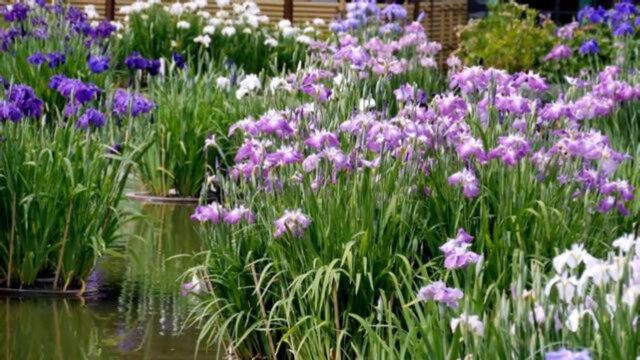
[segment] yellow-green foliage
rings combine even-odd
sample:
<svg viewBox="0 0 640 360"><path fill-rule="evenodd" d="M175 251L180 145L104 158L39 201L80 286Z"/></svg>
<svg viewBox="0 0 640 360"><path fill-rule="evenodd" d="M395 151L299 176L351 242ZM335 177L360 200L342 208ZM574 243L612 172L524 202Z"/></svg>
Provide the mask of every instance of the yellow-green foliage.
<svg viewBox="0 0 640 360"><path fill-rule="evenodd" d="M457 54L466 64L500 68L512 72L538 68L541 64L543 58L551 48L554 42L554 36L555 25L550 21L540 21L538 12L525 6L512 3L493 5L487 17L480 20L473 20L460 31L460 42Z"/></svg>

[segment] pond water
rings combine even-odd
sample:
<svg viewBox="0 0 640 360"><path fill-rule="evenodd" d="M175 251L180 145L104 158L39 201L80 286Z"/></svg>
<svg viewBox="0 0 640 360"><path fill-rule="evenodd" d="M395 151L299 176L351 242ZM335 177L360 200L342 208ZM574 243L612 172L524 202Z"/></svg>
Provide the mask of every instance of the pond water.
<svg viewBox="0 0 640 360"><path fill-rule="evenodd" d="M193 265L191 257L177 255L197 253L201 248L201 242L197 236L189 218L194 208L174 205L143 205L127 202L127 207L142 214L125 226L122 239L112 255L101 260L93 276L104 284L99 298L84 301L75 299L0 298L0 359L194 359L198 332L194 329L182 330L188 310L188 299L180 296L178 278L186 269ZM196 358L212 358L207 353L199 352Z"/></svg>

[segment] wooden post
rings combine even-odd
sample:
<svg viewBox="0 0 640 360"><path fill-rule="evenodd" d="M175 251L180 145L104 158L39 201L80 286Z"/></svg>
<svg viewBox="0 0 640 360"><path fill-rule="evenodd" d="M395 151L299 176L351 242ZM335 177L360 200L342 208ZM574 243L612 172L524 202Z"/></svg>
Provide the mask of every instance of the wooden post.
<svg viewBox="0 0 640 360"><path fill-rule="evenodd" d="M420 0L414 0L413 17L414 20L417 20L419 16L420 12Z"/></svg>
<svg viewBox="0 0 640 360"><path fill-rule="evenodd" d="M283 16L284 18L289 20L289 21L293 22L293 0L284 0L284 7Z"/></svg>
<svg viewBox="0 0 640 360"><path fill-rule="evenodd" d="M115 17L115 0L105 0L106 18L111 21L113 21Z"/></svg>
<svg viewBox="0 0 640 360"><path fill-rule="evenodd" d="M346 0L339 0L339 12L342 13L345 11L346 7Z"/></svg>

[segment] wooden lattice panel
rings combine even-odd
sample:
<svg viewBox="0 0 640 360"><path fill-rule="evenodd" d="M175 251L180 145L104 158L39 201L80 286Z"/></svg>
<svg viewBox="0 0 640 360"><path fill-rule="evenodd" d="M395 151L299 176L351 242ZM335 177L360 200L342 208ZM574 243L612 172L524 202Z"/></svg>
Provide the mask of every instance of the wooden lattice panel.
<svg viewBox="0 0 640 360"><path fill-rule="evenodd" d="M456 27L463 25L467 22L467 0L441 0L439 1L427 1L422 4L421 9L425 14L425 28L432 40L440 42L445 49L451 49L457 45Z"/></svg>

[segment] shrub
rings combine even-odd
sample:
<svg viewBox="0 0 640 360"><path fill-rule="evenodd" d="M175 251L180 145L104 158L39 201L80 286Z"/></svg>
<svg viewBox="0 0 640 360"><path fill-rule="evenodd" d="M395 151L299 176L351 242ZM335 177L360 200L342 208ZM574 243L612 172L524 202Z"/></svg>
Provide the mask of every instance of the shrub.
<svg viewBox="0 0 640 360"><path fill-rule="evenodd" d="M467 65L478 65L502 69L511 72L533 70L539 70L543 63L543 59L553 45L555 27L551 21L543 20L541 25L538 12L525 6L509 2L490 6L488 17L478 20L473 20L459 31L459 45L456 53Z"/></svg>

